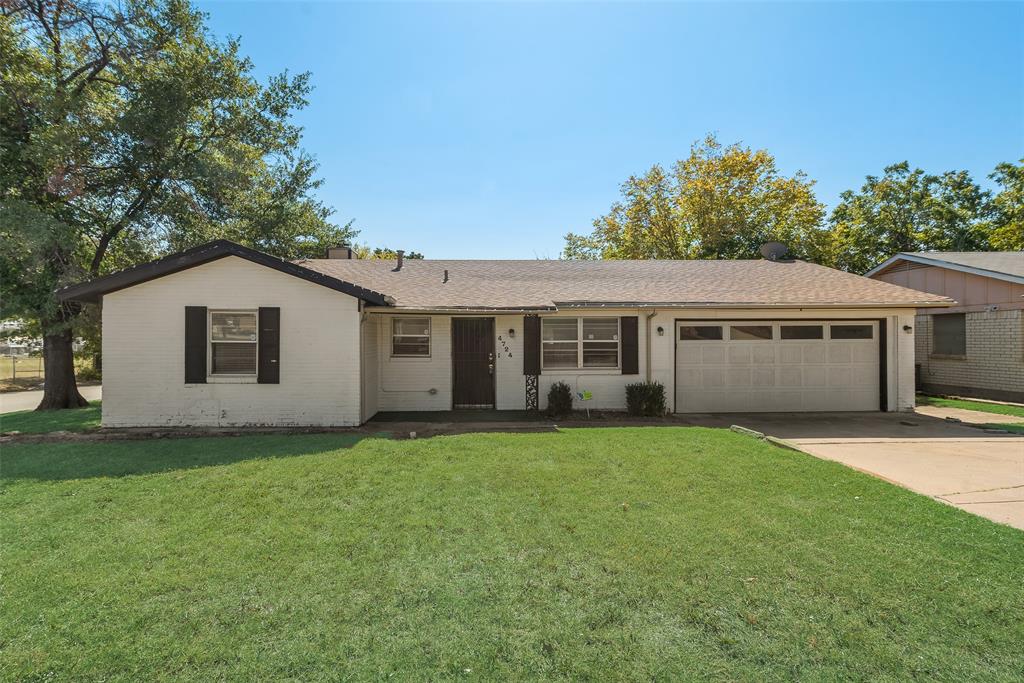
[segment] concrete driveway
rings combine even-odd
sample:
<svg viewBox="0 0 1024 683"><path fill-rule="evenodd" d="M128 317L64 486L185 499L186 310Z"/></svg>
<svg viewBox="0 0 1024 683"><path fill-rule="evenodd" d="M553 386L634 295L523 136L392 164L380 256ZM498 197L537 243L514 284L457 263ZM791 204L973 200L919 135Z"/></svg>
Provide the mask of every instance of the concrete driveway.
<svg viewBox="0 0 1024 683"><path fill-rule="evenodd" d="M785 440L803 451L821 458L836 461L998 522L1024 529L1024 436L997 434L942 419L933 414L853 413L812 415L772 414L733 416L733 423Z"/></svg>

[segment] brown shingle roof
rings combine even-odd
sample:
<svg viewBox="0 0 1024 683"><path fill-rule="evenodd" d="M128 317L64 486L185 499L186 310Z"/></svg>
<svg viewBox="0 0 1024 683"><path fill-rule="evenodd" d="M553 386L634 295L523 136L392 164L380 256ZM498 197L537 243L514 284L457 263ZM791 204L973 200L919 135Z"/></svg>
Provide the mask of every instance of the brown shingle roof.
<svg viewBox="0 0 1024 683"><path fill-rule="evenodd" d="M416 309L530 309L590 305L717 305L898 306L910 307L951 304L949 299L801 261L775 262L764 260L706 261L701 260L591 261L531 260L406 260L401 271L395 271L395 261L306 259L297 262L305 267L393 297L398 307ZM445 269L449 275L448 283L443 281Z"/></svg>

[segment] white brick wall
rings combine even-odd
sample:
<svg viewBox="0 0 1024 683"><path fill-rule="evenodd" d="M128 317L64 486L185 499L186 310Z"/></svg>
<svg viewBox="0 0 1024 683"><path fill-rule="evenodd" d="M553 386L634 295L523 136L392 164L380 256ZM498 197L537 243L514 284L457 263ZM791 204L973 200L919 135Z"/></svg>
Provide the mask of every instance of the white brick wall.
<svg viewBox="0 0 1024 683"><path fill-rule="evenodd" d="M103 425L114 427L139 426L230 426L259 425L346 426L360 424L359 312L357 299L236 257L228 257L106 295L103 301L103 352L104 366ZM238 310L277 305L281 309L280 384L230 383L184 384L184 310L189 305Z"/></svg>
<svg viewBox="0 0 1024 683"><path fill-rule="evenodd" d="M856 309L827 311L787 309L770 311L725 309L671 310L662 309L651 320L651 379L663 383L670 409L675 398L675 319L689 318L752 319L769 320L774 318L839 319L887 319L888 410L911 410L914 405L914 310ZM389 353L391 316L378 310L370 313L368 324L377 324L380 377L379 410L450 410L451 404L450 316L432 316L432 353L430 359L391 359ZM575 390L592 392L593 400L586 405L595 409L625 409L625 384L642 381L646 378L647 316L651 310L614 309L588 312L563 311L549 315L573 317L583 315L614 317L633 315L638 317L640 359L638 375L623 375L616 371L543 371L539 381L540 407L545 409L548 389L555 381L565 381ZM504 410L521 410L525 408L525 379L522 373L523 315L495 315L496 355L496 408ZM665 330L663 335L656 334L659 326ZM437 388L437 394L429 394L429 388ZM902 329L904 325L912 327L909 332Z"/></svg>
<svg viewBox="0 0 1024 683"><path fill-rule="evenodd" d="M917 315L916 362L921 365L922 388L943 391L970 393L974 395L1008 399L1024 397L1024 311L1017 309L966 313L967 353L964 359L933 357L932 314Z"/></svg>
<svg viewBox="0 0 1024 683"><path fill-rule="evenodd" d="M377 324L379 368L378 407L379 411L431 411L450 410L452 406L451 373L451 333L450 316L444 315L426 316L431 318L431 341L429 358L392 358L391 353L391 322L393 315L370 314L368 322Z"/></svg>

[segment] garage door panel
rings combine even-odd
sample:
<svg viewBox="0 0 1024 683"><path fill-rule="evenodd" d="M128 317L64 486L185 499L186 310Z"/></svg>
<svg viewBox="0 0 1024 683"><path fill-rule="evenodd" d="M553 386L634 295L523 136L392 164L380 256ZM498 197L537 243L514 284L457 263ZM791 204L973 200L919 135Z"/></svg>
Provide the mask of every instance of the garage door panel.
<svg viewBox="0 0 1024 683"><path fill-rule="evenodd" d="M858 343L860 344L851 345L851 351L852 361L856 363L867 363L872 364L877 363L878 357L877 347L873 344Z"/></svg>
<svg viewBox="0 0 1024 683"><path fill-rule="evenodd" d="M685 387L700 387L701 383L701 369L698 367L681 367L677 370L676 377L677 385Z"/></svg>
<svg viewBox="0 0 1024 683"><path fill-rule="evenodd" d="M702 382L702 387L709 390L713 390L721 388L724 384L724 368L702 368L701 372Z"/></svg>
<svg viewBox="0 0 1024 683"><path fill-rule="evenodd" d="M829 367L827 371L828 379L828 386L832 388L836 388L840 389L851 386L852 382L852 375L850 367Z"/></svg>
<svg viewBox="0 0 1024 683"><path fill-rule="evenodd" d="M833 342L828 344L828 361L830 364L835 363L848 363L852 361L852 353L850 348L846 344L842 344Z"/></svg>
<svg viewBox="0 0 1024 683"><path fill-rule="evenodd" d="M877 322L843 321L839 324L871 325L872 338L832 340L827 332L829 321L806 321L806 325L820 325L826 332L823 339L780 339L780 322L722 321L722 325L762 326L758 332L763 336L765 326L771 326L771 339L730 340L728 334L724 340L681 340L676 332L676 411L681 412L753 412L879 410L879 362Z"/></svg>
<svg viewBox="0 0 1024 683"><path fill-rule="evenodd" d="M825 342L817 344L812 344L802 345L802 362L807 363L824 363L827 361L826 354L826 349Z"/></svg>
<svg viewBox="0 0 1024 683"><path fill-rule="evenodd" d="M783 367L778 370L778 386L785 387L802 387L804 383L804 369L798 366L794 367Z"/></svg>
<svg viewBox="0 0 1024 683"><path fill-rule="evenodd" d="M773 393L773 404L777 406L776 410L781 412L796 411L804 410L804 395L802 391L778 391Z"/></svg>
<svg viewBox="0 0 1024 683"><path fill-rule="evenodd" d="M707 345L700 345L699 350L703 364L724 363L726 348L719 343L713 346Z"/></svg>
<svg viewBox="0 0 1024 683"><path fill-rule="evenodd" d="M748 388L751 384L751 368L741 368L729 367L726 372L726 386L730 388Z"/></svg>
<svg viewBox="0 0 1024 683"><path fill-rule="evenodd" d="M853 387L869 389L877 388L879 380L878 373L878 365L866 365L856 369L852 373L851 384Z"/></svg>
<svg viewBox="0 0 1024 683"><path fill-rule="evenodd" d="M727 359L730 364L749 364L751 361L751 350L748 346L734 343L729 345L727 349Z"/></svg>
<svg viewBox="0 0 1024 683"><path fill-rule="evenodd" d="M804 349L803 345L797 344L783 344L779 350L779 359L781 363L788 364L800 364L805 360L804 353Z"/></svg>
<svg viewBox="0 0 1024 683"><path fill-rule="evenodd" d="M803 386L808 387L826 387L826 382L827 366L804 366L802 369L804 379Z"/></svg>

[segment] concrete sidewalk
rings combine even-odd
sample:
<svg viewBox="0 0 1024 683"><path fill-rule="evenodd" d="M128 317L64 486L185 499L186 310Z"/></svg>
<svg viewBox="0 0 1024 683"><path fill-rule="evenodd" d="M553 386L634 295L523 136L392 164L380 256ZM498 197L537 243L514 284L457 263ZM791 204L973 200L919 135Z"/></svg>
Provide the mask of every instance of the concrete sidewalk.
<svg viewBox="0 0 1024 683"><path fill-rule="evenodd" d="M25 391L0 393L0 414L19 411L36 409L43 396L43 390ZM102 391L102 385L80 386L79 391L83 397L91 401L101 399Z"/></svg>

